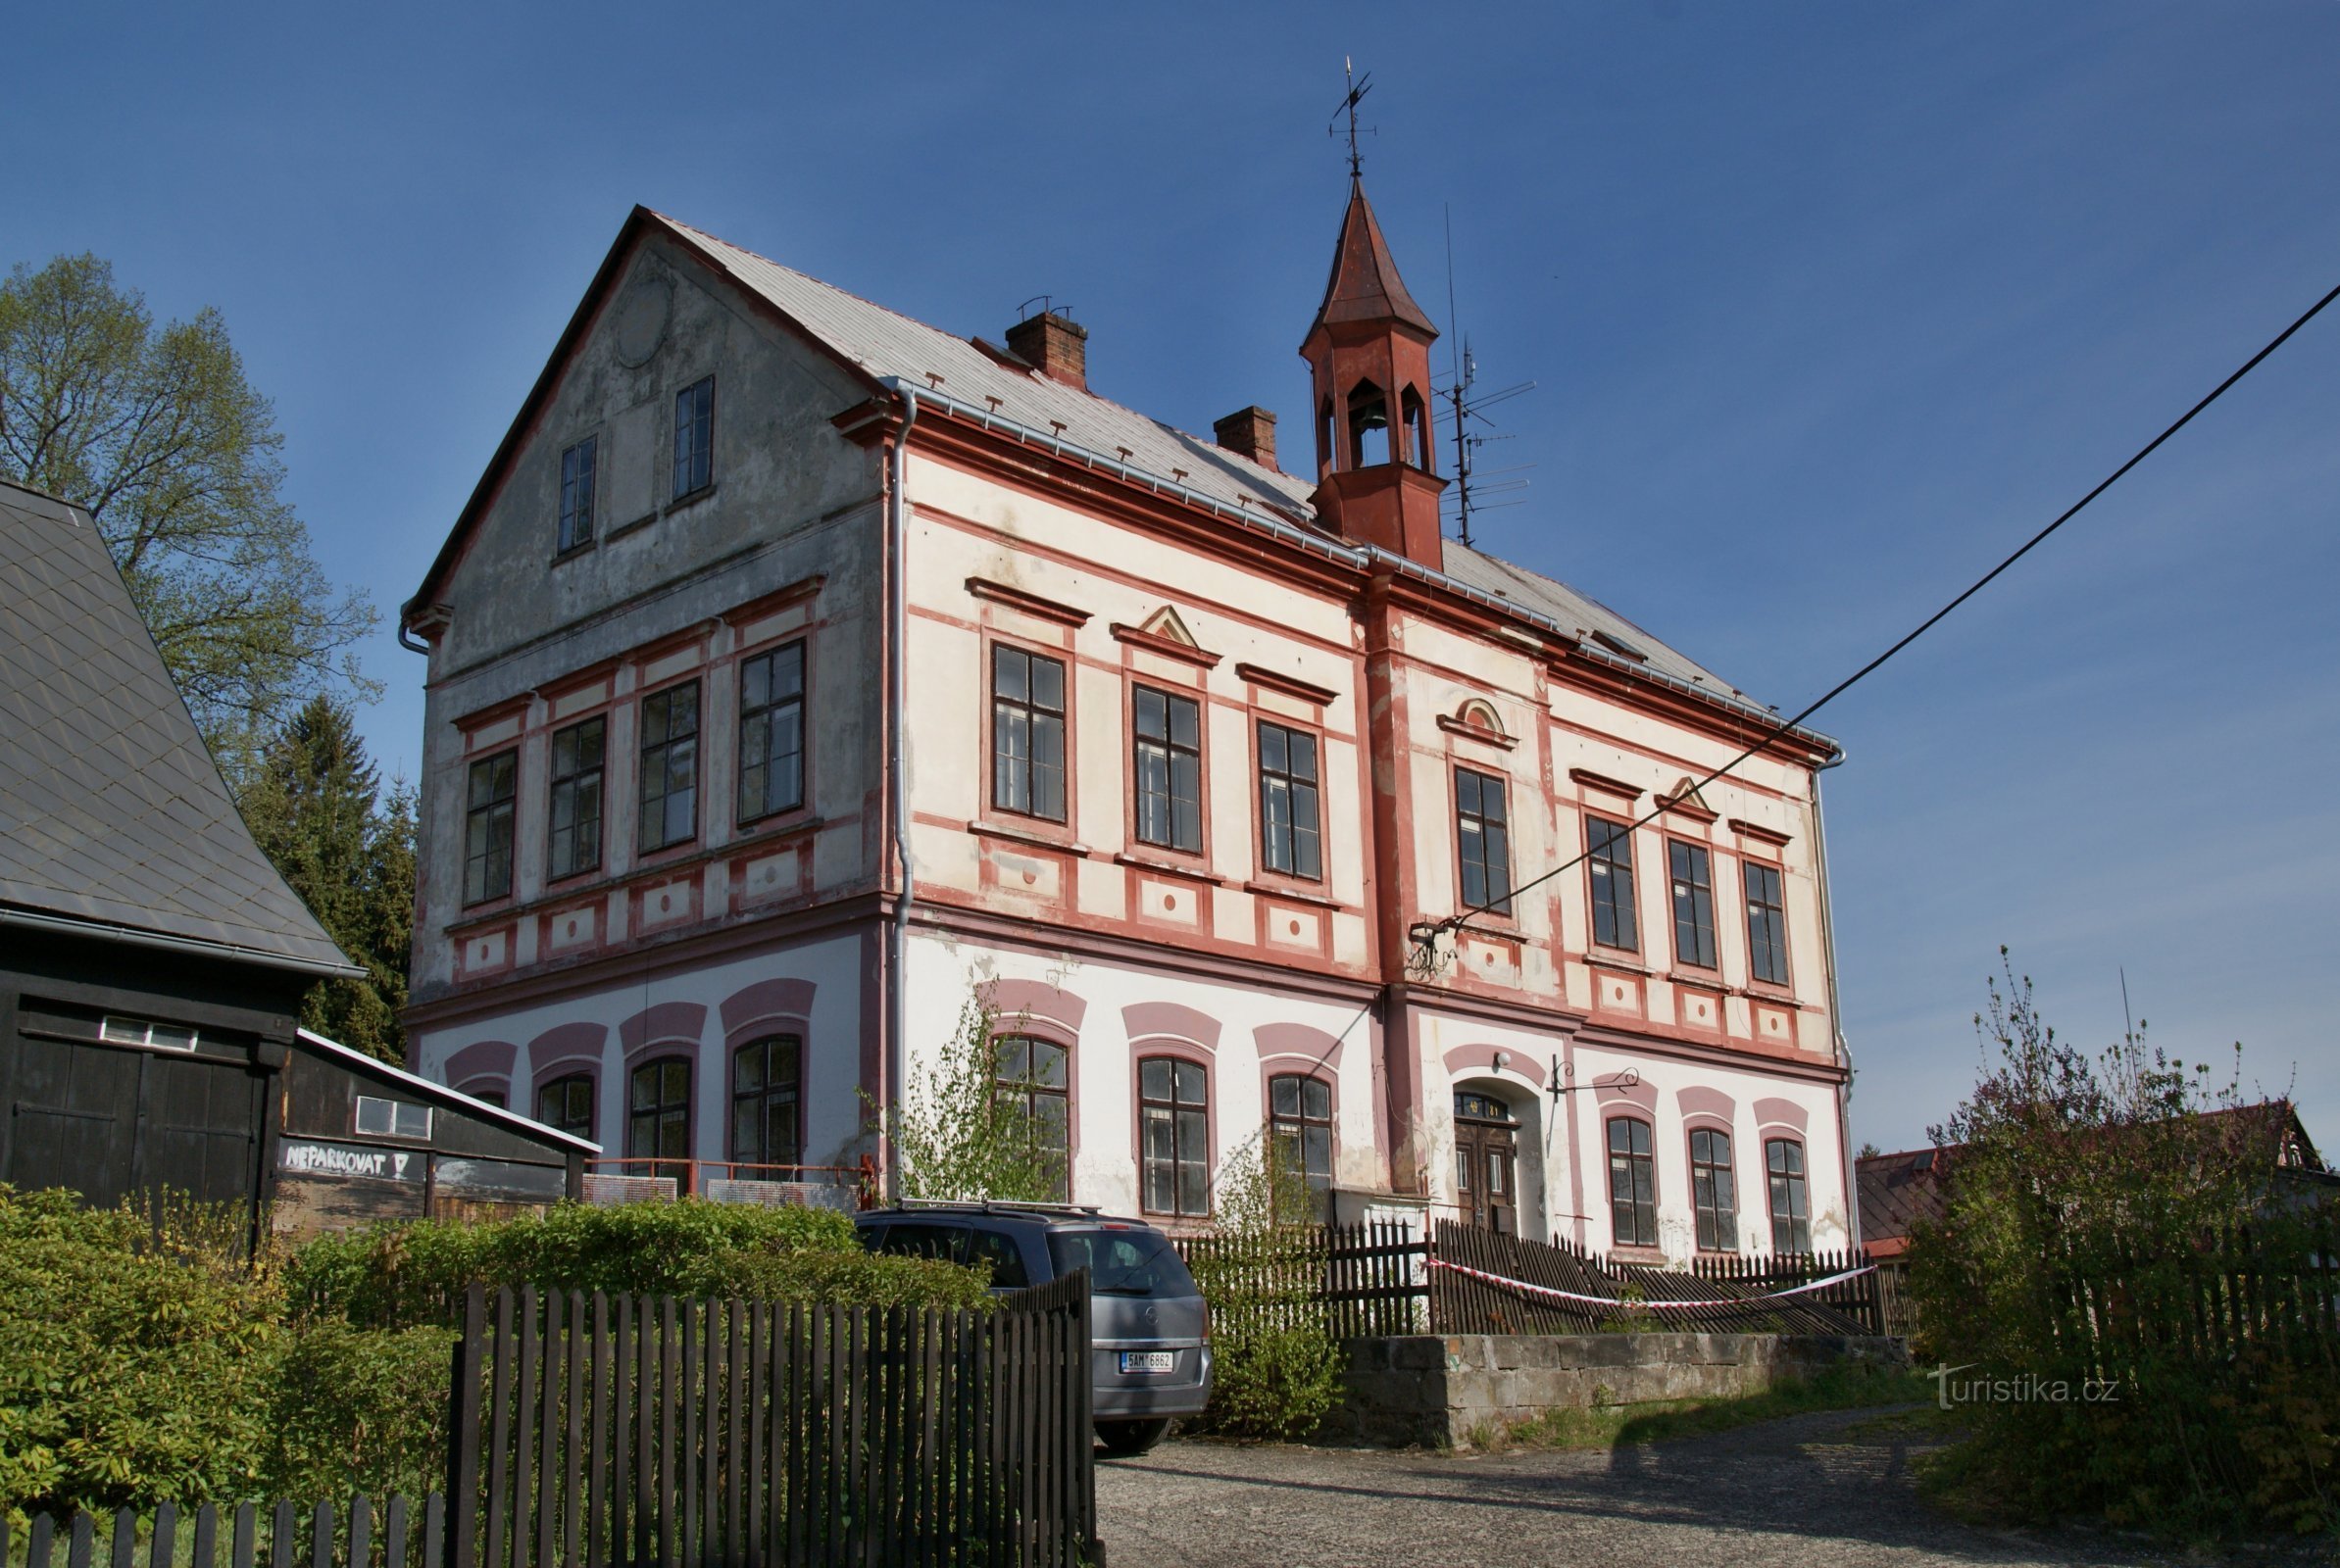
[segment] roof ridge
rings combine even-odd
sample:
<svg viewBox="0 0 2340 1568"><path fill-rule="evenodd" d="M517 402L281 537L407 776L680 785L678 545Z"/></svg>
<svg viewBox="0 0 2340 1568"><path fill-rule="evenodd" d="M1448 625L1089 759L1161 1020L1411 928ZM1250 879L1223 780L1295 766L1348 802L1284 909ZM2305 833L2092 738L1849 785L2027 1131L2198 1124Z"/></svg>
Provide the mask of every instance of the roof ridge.
<svg viewBox="0 0 2340 1568"><path fill-rule="evenodd" d="M720 236L654 209L645 209L662 221L699 239L788 274L793 278L850 300L927 332L960 349L978 352L970 338ZM1147 412L1087 387L1058 381L1034 368L998 367L1009 373L1025 375L1037 382L1084 397L1178 437L1202 444L1259 472L1295 483L1306 482L1301 476L1269 467Z"/></svg>

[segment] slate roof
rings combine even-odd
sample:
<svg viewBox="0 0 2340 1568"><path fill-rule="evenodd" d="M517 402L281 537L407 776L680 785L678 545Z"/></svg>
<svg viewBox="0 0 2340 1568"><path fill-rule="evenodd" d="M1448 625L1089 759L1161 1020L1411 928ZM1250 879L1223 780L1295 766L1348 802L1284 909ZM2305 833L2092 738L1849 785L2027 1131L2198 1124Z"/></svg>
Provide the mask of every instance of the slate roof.
<svg viewBox="0 0 2340 1568"><path fill-rule="evenodd" d="M878 388L890 379L948 398L1195 492L1219 504L1299 523L1329 543L1346 544L1319 527L1312 500L1316 482L1253 463L1205 438L988 353L972 340L930 326L642 206L633 211L449 538L403 614L425 609L493 494L496 479L556 384L562 364L589 324L603 292L615 286L638 230L661 231L735 281ZM1624 645L1618 661L1763 717L1768 710L1719 677L1618 613L1566 584L1447 540L1443 569L1471 588L1510 601L1571 631L1598 633ZM1403 285L1361 186L1353 190L1337 246L1324 310L1390 309L1435 331Z"/></svg>
<svg viewBox="0 0 2340 1568"><path fill-rule="evenodd" d="M0 912L24 911L233 949L258 960L349 969L348 961L252 840L89 515L54 498L0 479Z"/></svg>

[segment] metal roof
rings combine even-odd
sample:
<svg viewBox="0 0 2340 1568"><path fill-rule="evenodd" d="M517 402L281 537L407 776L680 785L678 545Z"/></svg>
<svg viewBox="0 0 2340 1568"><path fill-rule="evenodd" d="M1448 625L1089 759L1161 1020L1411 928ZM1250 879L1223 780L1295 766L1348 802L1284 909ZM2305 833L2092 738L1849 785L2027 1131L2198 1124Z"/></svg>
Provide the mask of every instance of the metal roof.
<svg viewBox="0 0 2340 1568"><path fill-rule="evenodd" d="M358 974L252 840L89 514L47 495L0 479L0 909L230 951L259 963Z"/></svg>
<svg viewBox="0 0 2340 1568"><path fill-rule="evenodd" d="M488 1103L452 1087L415 1074L302 1027L295 1030L301 1044L334 1059L354 1071L375 1074L425 1100L487 1122L495 1123L531 1139L595 1157L603 1152L600 1144L547 1125L519 1112Z"/></svg>
<svg viewBox="0 0 2340 1568"><path fill-rule="evenodd" d="M650 215L742 284L820 339L831 352L879 380L895 376L916 387L931 387L966 405L991 406L1012 420L1040 429L1054 429L1067 440L1232 505L1264 506L1296 518L1313 520L1312 483L1268 467L1095 394L994 359L971 341L913 319L661 215Z"/></svg>

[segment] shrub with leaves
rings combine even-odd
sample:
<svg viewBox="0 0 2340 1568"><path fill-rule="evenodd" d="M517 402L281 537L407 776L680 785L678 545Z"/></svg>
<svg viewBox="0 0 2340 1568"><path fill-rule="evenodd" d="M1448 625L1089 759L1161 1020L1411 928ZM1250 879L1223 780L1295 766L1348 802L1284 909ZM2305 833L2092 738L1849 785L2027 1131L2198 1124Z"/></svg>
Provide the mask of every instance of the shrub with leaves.
<svg viewBox="0 0 2340 1568"><path fill-rule="evenodd" d="M1272 1440L1296 1440L1314 1431L1339 1400L1346 1358L1316 1297L1327 1275L1326 1234L1315 1225L1279 1223L1277 1215L1312 1212L1316 1199L1300 1172L1279 1156L1273 1141L1256 1133L1221 1162L1215 1197L1218 1219L1207 1242L1193 1250L1189 1265L1211 1308L1215 1369L1212 1397L1199 1426L1229 1436Z"/></svg>
<svg viewBox="0 0 2340 1568"><path fill-rule="evenodd" d="M220 1244L216 1221L188 1205L166 1204L159 1232L148 1215L127 1207L87 1211L71 1193L53 1189L21 1194L0 1185L0 1506L25 1509L104 1508L162 1499L227 1499L253 1495L267 1478L271 1449L270 1415L280 1349L281 1283L267 1259L250 1266Z"/></svg>
<svg viewBox="0 0 2340 1568"><path fill-rule="evenodd" d="M931 1067L915 1075L900 1109L873 1119L890 1135L901 1168L903 1192L908 1198L937 1200L1049 1201L1063 1200L1068 1188L1063 1154L1043 1139L1023 1103L1000 1091L1002 1040L1015 1031L1001 1028L1001 1015L977 994L964 1002L955 1030Z"/></svg>
<svg viewBox="0 0 2340 1568"><path fill-rule="evenodd" d="M318 1238L287 1265L287 1287L309 1309L375 1328L445 1322L449 1302L474 1282L489 1290L531 1284L543 1289L893 1306L980 1307L989 1300L984 1273L927 1259L872 1255L862 1250L849 1216L826 1208L715 1203L696 1199L616 1205L559 1204L542 1214L484 1224L427 1220Z"/></svg>
<svg viewBox="0 0 2340 1568"><path fill-rule="evenodd" d="M2340 1522L2334 1433L2340 1430L2340 1375L2329 1331L2245 1333L2240 1344L2203 1331L2222 1315L2285 1317L2285 1286L2328 1248L2315 1237L2325 1220L2276 1184L2292 1114L2284 1101L2245 1103L2232 1083L2214 1089L2208 1064L2188 1065L2147 1046L2142 1026L2095 1057L2059 1040L2010 967L1976 1023L1986 1047L1985 1069L1972 1095L1933 1139L1952 1146L1942 1221L1917 1229L1910 1255L1922 1354L1972 1368L1966 1379L2030 1379L2026 1387L2065 1395L1967 1404L1977 1437L1953 1464L1964 1485L2027 1516L2079 1512L2192 1536L2230 1534L2275 1519L2311 1530ZM2236 1257L2260 1281L2256 1302L2232 1293Z"/></svg>

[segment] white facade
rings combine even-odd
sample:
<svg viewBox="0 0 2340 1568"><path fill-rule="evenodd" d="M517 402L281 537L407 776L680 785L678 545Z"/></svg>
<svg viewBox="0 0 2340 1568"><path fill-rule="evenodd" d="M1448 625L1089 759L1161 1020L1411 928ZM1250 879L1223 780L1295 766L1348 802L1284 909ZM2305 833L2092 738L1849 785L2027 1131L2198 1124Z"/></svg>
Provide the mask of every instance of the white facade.
<svg viewBox="0 0 2340 1568"><path fill-rule="evenodd" d="M1516 1117L1518 1229L1611 1248L1609 1120L1648 1123L1658 1248L1678 1258L1696 1248L1688 1138L1702 1128L1729 1134L1739 1249L1769 1248L1766 1144L1793 1141L1815 1248L1847 1246L1850 1214L1816 794L1826 743L1805 736L1694 795L1675 797L1760 733L1761 710L1665 648L1620 658L1562 619L1582 602L1539 579L1448 548L1443 569L1407 567L1304 524L1306 484L1202 443L1169 475L1139 469L1150 420L638 213L406 621L433 645L412 1040L418 1071L531 1106L554 1079L592 1075L595 1135L621 1158L632 1135L631 1075L655 1059L690 1063L690 1158L736 1161L732 1074L742 1046L779 1036L802 1042L801 1163L884 1162L866 1111L899 1099L884 1000L904 988L903 1081L915 1086L977 991L1016 1028L1068 1049L1072 1196L1121 1211L1145 1209L1137 1064L1163 1054L1203 1068L1213 1168L1264 1125L1270 1077L1298 1073L1327 1085L1340 1211L1457 1213L1455 1093L1489 1094ZM713 490L653 508L548 567L560 455L589 435L668 472L672 438L614 434L707 373L717 384ZM806 668L804 805L741 822L742 662L794 647ZM1062 819L1002 803L995 709L1000 651L1064 670ZM1199 844L1148 844L1138 832L1132 719L1141 690L1191 702L1198 716ZM692 833L654 851L638 843L644 698L682 685L697 694ZM556 883L545 865L554 733L597 713L607 720L600 863ZM904 908L885 806L893 734L883 704L889 519L902 507L908 701L900 727L914 888L905 967L888 974L888 926ZM1424 946L1418 928L1461 912L1458 787L1464 775L1503 800L1512 902ZM1269 864L1263 783L1270 729L1313 748L1319 863L1307 875ZM1585 850L1588 821L1634 828L1630 943L1600 940L1587 867L1530 882ZM510 888L464 902L480 840L473 764L514 757ZM1776 887L1786 966L1760 972L1751 887ZM1676 941L1675 846L1705 874L1704 922ZM664 339L634 366L643 278L667 300ZM887 494L892 444L907 439L904 495ZM530 577L551 573L562 599L548 619Z"/></svg>

